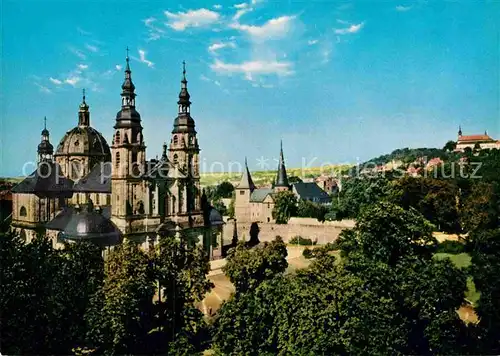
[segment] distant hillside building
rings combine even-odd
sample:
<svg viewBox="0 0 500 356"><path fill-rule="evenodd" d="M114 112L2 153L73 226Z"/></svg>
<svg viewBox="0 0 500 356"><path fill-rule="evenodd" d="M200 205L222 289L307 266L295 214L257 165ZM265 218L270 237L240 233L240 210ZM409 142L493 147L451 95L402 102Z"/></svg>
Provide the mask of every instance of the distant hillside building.
<svg viewBox="0 0 500 356"><path fill-rule="evenodd" d="M337 183L336 179L335 178L331 176L321 175L315 179L316 184L324 191L331 194L332 193L336 192L338 190Z"/></svg>
<svg viewBox="0 0 500 356"><path fill-rule="evenodd" d="M462 152L468 147L474 149L477 144L482 149L500 149L500 141L492 138L488 135L486 130L484 134L466 135L462 135L462 130L459 126L458 137L457 142L455 150L457 152Z"/></svg>
<svg viewBox="0 0 500 356"><path fill-rule="evenodd" d="M240 182L235 189L235 217L238 222L274 222L272 215L275 203L274 199L276 194L282 191L291 191L296 195L297 199L310 201L325 204L331 201L329 195L314 182L303 182L290 185L288 180L282 146L281 144L279 163L277 172L277 176L274 188L257 188L253 182L246 160L245 161L245 168Z"/></svg>

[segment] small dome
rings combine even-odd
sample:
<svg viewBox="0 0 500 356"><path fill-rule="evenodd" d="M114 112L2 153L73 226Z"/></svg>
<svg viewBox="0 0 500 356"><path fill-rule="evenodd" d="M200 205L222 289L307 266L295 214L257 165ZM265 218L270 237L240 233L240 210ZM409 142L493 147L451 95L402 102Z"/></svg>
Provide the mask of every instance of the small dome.
<svg viewBox="0 0 500 356"><path fill-rule="evenodd" d="M44 128L41 133L42 136L49 136L49 131L45 128Z"/></svg>
<svg viewBox="0 0 500 356"><path fill-rule="evenodd" d="M55 156L60 156L79 155L103 157L103 160L110 160L111 155L109 146L103 136L95 129L89 126L80 127L78 126L67 132L59 144L56 151Z"/></svg>
<svg viewBox="0 0 500 356"><path fill-rule="evenodd" d="M74 212L68 222L61 234L62 238L74 241L85 240L95 243L101 246L112 246L120 243L122 239L122 234L115 224L109 219L102 215L101 211L93 209L91 203L80 208Z"/></svg>

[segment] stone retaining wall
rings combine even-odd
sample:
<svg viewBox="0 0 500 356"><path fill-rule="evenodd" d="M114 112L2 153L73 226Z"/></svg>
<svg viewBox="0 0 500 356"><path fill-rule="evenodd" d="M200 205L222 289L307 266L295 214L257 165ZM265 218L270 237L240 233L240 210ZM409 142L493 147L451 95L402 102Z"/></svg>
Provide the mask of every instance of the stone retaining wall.
<svg viewBox="0 0 500 356"><path fill-rule="evenodd" d="M321 223L315 219L305 218L291 218L288 224L281 225L272 223L257 223L260 229L259 238L260 241L271 241L278 235L282 237L286 243L295 236L299 236L316 240L318 244L323 244L335 241L343 230L354 227L355 222L352 220L346 220ZM237 223L237 230L239 239L248 241L250 237L249 232L251 223ZM233 235L234 220L228 220L224 226L224 244L230 244Z"/></svg>

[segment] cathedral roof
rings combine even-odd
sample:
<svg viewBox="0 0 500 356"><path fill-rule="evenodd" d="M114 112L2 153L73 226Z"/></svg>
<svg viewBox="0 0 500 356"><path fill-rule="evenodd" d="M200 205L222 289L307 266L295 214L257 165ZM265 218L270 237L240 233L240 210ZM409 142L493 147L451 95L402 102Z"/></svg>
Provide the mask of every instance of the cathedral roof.
<svg viewBox="0 0 500 356"><path fill-rule="evenodd" d="M61 232L61 238L74 241L83 240L89 241L97 244L101 246L108 246L115 245L121 242L122 238L122 234L118 228L110 219L105 216L100 208L94 209L91 203L78 207L74 207L72 210L66 225Z"/></svg>
<svg viewBox="0 0 500 356"><path fill-rule="evenodd" d="M111 193L111 162L101 162L96 164L95 164L88 174L82 178L75 184L73 188L74 192L82 192L105 193Z"/></svg>
<svg viewBox="0 0 500 356"><path fill-rule="evenodd" d="M111 155L109 146L100 132L89 126L77 126L66 133L60 142L54 156L93 156L102 157L104 161L110 160Z"/></svg>
<svg viewBox="0 0 500 356"><path fill-rule="evenodd" d="M37 167L37 169L12 189L12 193L19 193L34 194L40 197L71 197L72 193L73 181L65 177L60 174L61 170L59 164L52 162L45 162Z"/></svg>

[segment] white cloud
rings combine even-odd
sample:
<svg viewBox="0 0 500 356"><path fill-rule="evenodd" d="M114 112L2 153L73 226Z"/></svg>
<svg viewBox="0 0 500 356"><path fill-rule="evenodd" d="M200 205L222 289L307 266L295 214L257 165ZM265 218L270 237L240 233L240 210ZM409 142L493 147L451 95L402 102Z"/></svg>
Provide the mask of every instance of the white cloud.
<svg viewBox="0 0 500 356"><path fill-rule="evenodd" d="M360 31L364 26L364 22L354 25L349 26L351 27L340 29L335 29L335 33L340 35L356 33Z"/></svg>
<svg viewBox="0 0 500 356"><path fill-rule="evenodd" d="M155 26L154 24L157 20L153 17L149 17L143 21L148 30L148 37L145 41L153 41L157 40L161 38L165 31L162 29Z"/></svg>
<svg viewBox="0 0 500 356"><path fill-rule="evenodd" d="M86 59L86 55L80 50L73 47L69 47L69 50L74 54L81 59Z"/></svg>
<svg viewBox="0 0 500 356"><path fill-rule="evenodd" d="M87 44L85 44L85 47L90 51L95 53L99 51L99 48L93 45Z"/></svg>
<svg viewBox="0 0 500 356"><path fill-rule="evenodd" d="M71 76L66 79L63 81L67 84L72 85L70 86L75 86L81 79L80 77L76 76Z"/></svg>
<svg viewBox="0 0 500 356"><path fill-rule="evenodd" d="M92 33L89 32L79 27L77 27L77 31L81 34L87 36L91 35Z"/></svg>
<svg viewBox="0 0 500 356"><path fill-rule="evenodd" d="M236 44L233 42L217 42L219 43L215 43L211 44L208 48L208 51L214 54L216 54L217 51L224 48L236 48Z"/></svg>
<svg viewBox="0 0 500 356"><path fill-rule="evenodd" d="M210 78L209 78L206 76L202 74L201 73L200 78L201 80L206 81L211 81Z"/></svg>
<svg viewBox="0 0 500 356"><path fill-rule="evenodd" d="M222 7L223 6L219 4L215 4L214 6L213 4L213 8L217 9L221 9Z"/></svg>
<svg viewBox="0 0 500 356"><path fill-rule="evenodd" d="M285 36L292 28L292 22L295 18L295 16L282 16L280 17L271 19L261 26L249 25L245 25L237 23L233 23L230 27L247 33L254 39L259 40L278 38Z"/></svg>
<svg viewBox="0 0 500 356"><path fill-rule="evenodd" d="M243 9L248 7L248 4L246 3L242 3L234 5L234 8L239 9Z"/></svg>
<svg viewBox="0 0 500 356"><path fill-rule="evenodd" d="M122 65L117 65L119 64L115 65L116 70L119 71L123 68Z"/></svg>
<svg viewBox="0 0 500 356"><path fill-rule="evenodd" d="M148 18L144 20L143 21L147 27L151 26L152 23L156 21L157 20L153 17L149 17L151 18Z"/></svg>
<svg viewBox="0 0 500 356"><path fill-rule="evenodd" d="M242 8L244 9L239 9L233 17L233 20L236 21L240 18L245 14L254 10L251 8Z"/></svg>
<svg viewBox="0 0 500 356"><path fill-rule="evenodd" d="M318 43L318 40L316 39L312 39L314 40L309 40L308 43L308 45L314 45Z"/></svg>
<svg viewBox="0 0 500 356"><path fill-rule="evenodd" d="M62 81L58 79L51 77L49 79L53 84L60 85L62 84Z"/></svg>
<svg viewBox="0 0 500 356"><path fill-rule="evenodd" d="M403 11L408 11L412 9L412 6L405 6L399 5L395 7L396 11L405 12Z"/></svg>
<svg viewBox="0 0 500 356"><path fill-rule="evenodd" d="M347 21L340 19L335 20L338 21L336 22L343 25L347 25L351 24Z"/></svg>
<svg viewBox="0 0 500 356"><path fill-rule="evenodd" d="M186 12L181 12L173 13L165 10L165 14L169 20L168 26L177 31L182 31L189 27L202 27L207 26L214 23L218 21L220 17L220 13L203 8L195 10L189 10Z"/></svg>
<svg viewBox="0 0 500 356"><path fill-rule="evenodd" d="M140 49L138 51L140 58L139 56L139 61L143 63L147 64L148 67L154 67L154 63L149 60L146 59L146 52L144 50Z"/></svg>
<svg viewBox="0 0 500 356"><path fill-rule="evenodd" d="M39 88L40 92L42 92L48 94L52 93L52 91L48 88L44 86L39 84L40 83L33 83Z"/></svg>
<svg viewBox="0 0 500 356"><path fill-rule="evenodd" d="M292 62L267 61L261 60L247 61L239 64L229 63L225 63L217 59L211 66L211 69L216 72L222 74L227 74L240 73L244 75L245 79L252 81L255 76L264 75L273 75L284 76L293 74L292 66Z"/></svg>
<svg viewBox="0 0 500 356"><path fill-rule="evenodd" d="M78 67L81 71L82 70L88 69L88 65L84 64L79 64Z"/></svg>

